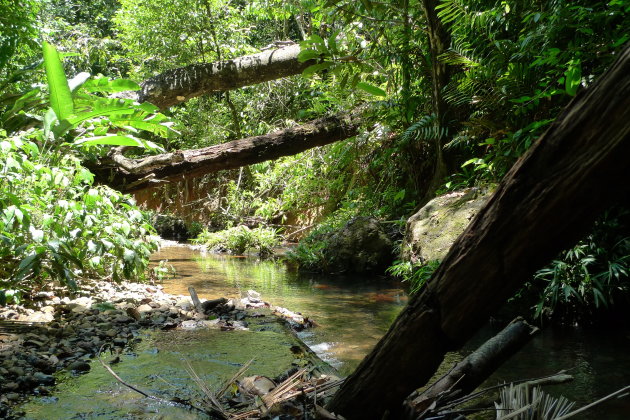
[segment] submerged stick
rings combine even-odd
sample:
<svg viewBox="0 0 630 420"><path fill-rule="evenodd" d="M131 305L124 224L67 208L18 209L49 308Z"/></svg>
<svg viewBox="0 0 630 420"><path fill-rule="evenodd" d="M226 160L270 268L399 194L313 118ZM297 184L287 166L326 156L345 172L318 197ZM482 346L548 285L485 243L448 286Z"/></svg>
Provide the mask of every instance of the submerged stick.
<svg viewBox="0 0 630 420"><path fill-rule="evenodd" d="M187 408L196 410L205 414L210 414L202 409L190 403L176 398L168 399L161 398L150 394L124 381L120 376L115 373L111 367L107 366L99 356L96 357L100 363L119 383L128 388L142 395L147 398L166 404L171 405L176 404ZM103 348L101 347L99 354L102 352Z"/></svg>
<svg viewBox="0 0 630 420"><path fill-rule="evenodd" d="M564 420L574 416L595 406L612 398L624 393L625 392L630 391L630 384L604 397L585 406L566 414L566 415L557 418L556 420Z"/></svg>

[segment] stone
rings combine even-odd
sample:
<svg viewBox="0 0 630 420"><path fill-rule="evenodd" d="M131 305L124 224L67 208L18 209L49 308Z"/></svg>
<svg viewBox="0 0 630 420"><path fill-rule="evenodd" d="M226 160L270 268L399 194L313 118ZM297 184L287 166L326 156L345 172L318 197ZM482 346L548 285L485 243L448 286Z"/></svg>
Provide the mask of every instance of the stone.
<svg viewBox="0 0 630 420"><path fill-rule="evenodd" d="M10 401L14 402L19 400L20 399L20 395L14 392L10 392L5 395L7 400Z"/></svg>
<svg viewBox="0 0 630 420"><path fill-rule="evenodd" d="M50 322L54 320L54 312L48 312L38 311L31 314L26 317L25 321L29 322L40 323L46 323Z"/></svg>
<svg viewBox="0 0 630 420"><path fill-rule="evenodd" d="M127 344L127 340L123 338L115 338L113 341L114 345L118 346L123 347Z"/></svg>
<svg viewBox="0 0 630 420"><path fill-rule="evenodd" d="M186 329L193 329L198 328L201 326L203 326L203 324L201 324L197 321L193 320L186 320L188 321L184 321L180 324L181 328Z"/></svg>
<svg viewBox="0 0 630 420"><path fill-rule="evenodd" d="M186 312L191 310L193 309L193 305L191 301L188 299L181 299L183 300L179 300L175 305L176 307L181 309L181 310Z"/></svg>
<svg viewBox="0 0 630 420"><path fill-rule="evenodd" d="M54 376L46 374L42 372L35 372L33 375L34 379L36 380L39 385L53 385L55 384L55 380Z"/></svg>
<svg viewBox="0 0 630 420"><path fill-rule="evenodd" d="M83 360L78 360L68 365L67 369L74 372L85 372L90 371L91 367L89 363Z"/></svg>
<svg viewBox="0 0 630 420"><path fill-rule="evenodd" d="M15 382L7 382L3 384L0 387L3 391L8 392L15 391L19 389L19 384Z"/></svg>
<svg viewBox="0 0 630 420"><path fill-rule="evenodd" d="M118 334L118 332L114 329L113 328L106 331L105 331L104 335L108 337L116 337Z"/></svg>
<svg viewBox="0 0 630 420"><path fill-rule="evenodd" d="M320 267L323 271L331 273L382 273L394 260L394 243L385 230L375 218L357 217L348 222L343 228L333 233L325 235L322 239L326 244L323 250L323 262L326 266Z"/></svg>
<svg viewBox="0 0 630 420"><path fill-rule="evenodd" d="M34 393L38 395L46 396L51 394L50 390L44 386L42 386L40 385L33 390Z"/></svg>
<svg viewBox="0 0 630 420"><path fill-rule="evenodd" d="M152 312L155 307L148 304L145 304L138 306L137 311L142 314L145 313Z"/></svg>
<svg viewBox="0 0 630 420"><path fill-rule="evenodd" d="M134 321L134 319L130 317L123 315L119 315L113 319L113 322L120 323L129 323Z"/></svg>
<svg viewBox="0 0 630 420"><path fill-rule="evenodd" d="M404 238L401 248L401 256L403 260L418 264L425 264L429 262L443 259L456 239L465 229L473 218L485 204L493 191L489 189L470 188L464 190L453 192L437 197L429 202L415 214L408 219Z"/></svg>
<svg viewBox="0 0 630 420"><path fill-rule="evenodd" d="M22 368L17 366L13 366L9 368L8 369L8 373L12 374L13 376L18 377L22 376L25 374L25 370Z"/></svg>

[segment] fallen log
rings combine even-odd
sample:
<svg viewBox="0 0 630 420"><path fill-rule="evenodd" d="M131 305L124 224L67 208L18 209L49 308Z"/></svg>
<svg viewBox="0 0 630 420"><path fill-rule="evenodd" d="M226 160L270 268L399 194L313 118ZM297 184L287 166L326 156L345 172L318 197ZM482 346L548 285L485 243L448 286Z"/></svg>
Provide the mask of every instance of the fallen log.
<svg viewBox="0 0 630 420"><path fill-rule="evenodd" d="M300 63L297 58L300 51L300 45L296 44L281 48L269 50L255 54L218 62L193 64L185 67L169 70L148 79L140 84L142 88L137 94L137 101L142 102L149 102L163 109L176 105L192 98L214 92L226 91L298 74L311 65L316 63L316 60L310 60Z"/></svg>
<svg viewBox="0 0 630 420"><path fill-rule="evenodd" d="M431 378L447 351L459 348L532 274L564 249L573 245L586 231L601 212L616 201L630 194L630 173L627 169L630 152L630 47L626 46L608 71L570 103L549 128L508 173L486 205L457 240L421 293L414 295L385 335L342 386L327 408L350 419L381 418L387 411L395 415L401 411L404 398Z"/></svg>
<svg viewBox="0 0 630 420"><path fill-rule="evenodd" d="M311 148L328 144L355 136L358 132L361 121L361 110L355 112L325 117L266 135L251 137L204 148L172 152L138 159L130 159L125 157L120 149L115 149L108 159L88 166L99 182L107 184L121 191L133 191L142 189L160 182L179 181L196 177L221 170L232 169L285 156L293 155Z"/></svg>
<svg viewBox="0 0 630 420"><path fill-rule="evenodd" d="M474 352L457 364L445 375L422 392L415 391L405 400L405 418L411 420L423 417L456 398L470 393L480 385L501 365L510 357L523 347L539 329L532 326L521 318L517 318L509 324L499 333L487 341Z"/></svg>

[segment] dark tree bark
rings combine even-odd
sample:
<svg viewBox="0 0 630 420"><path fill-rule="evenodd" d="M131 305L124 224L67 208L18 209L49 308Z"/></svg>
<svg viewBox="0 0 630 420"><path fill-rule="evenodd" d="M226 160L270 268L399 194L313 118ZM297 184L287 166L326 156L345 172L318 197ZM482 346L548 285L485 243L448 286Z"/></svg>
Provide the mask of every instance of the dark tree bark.
<svg viewBox="0 0 630 420"><path fill-rule="evenodd" d="M149 102L163 109L167 108L195 97L214 92L225 91L299 74L307 67L315 63L314 59L300 64L297 58L300 51L300 46L296 44L282 48L269 50L256 54L213 63L194 64L181 68L170 70L146 80L141 84L142 90L138 92L138 102Z"/></svg>
<svg viewBox="0 0 630 420"><path fill-rule="evenodd" d="M455 366L445 375L421 393L412 393L405 402L405 417L410 420L426 416L431 412L436 412L450 401L468 394L474 390L480 385L497 369L508 359L525 345L538 330L538 328L531 326L520 317L509 324L499 333L484 343L476 350ZM434 402L438 403L436 408L432 406Z"/></svg>
<svg viewBox="0 0 630 420"><path fill-rule="evenodd" d="M604 209L617 199L630 192L630 173L627 166L630 153L630 47L626 47L611 68L594 84L575 98L534 145L512 168L489 201L455 243L423 291L412 298L387 333L344 384L329 405L329 409L350 419L379 418L386 412L399 412L404 398L428 380L442 361L445 352L459 347L539 268L564 249L574 244Z"/></svg>
<svg viewBox="0 0 630 420"><path fill-rule="evenodd" d="M311 148L328 144L355 136L358 132L362 112L358 111L350 114L329 116L270 134L236 140L210 147L166 153L139 159L128 159L118 150L111 154L108 161L104 161L90 167L101 183L105 183L121 191L132 191L142 189L157 182L176 181L192 178L220 170L232 169L284 156L293 155Z"/></svg>

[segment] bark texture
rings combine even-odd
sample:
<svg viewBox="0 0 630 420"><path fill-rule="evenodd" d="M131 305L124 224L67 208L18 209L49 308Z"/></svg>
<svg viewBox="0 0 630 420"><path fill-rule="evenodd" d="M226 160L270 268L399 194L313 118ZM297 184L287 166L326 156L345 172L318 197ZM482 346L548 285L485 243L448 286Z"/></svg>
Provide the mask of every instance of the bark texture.
<svg viewBox="0 0 630 420"><path fill-rule="evenodd" d="M413 393L405 402L405 418L412 420L421 417L436 415L439 410L432 405L436 402L439 408L449 401L468 394L480 385L499 367L510 357L523 347L539 329L530 325L522 319L516 319L459 363L454 366L449 372L421 393Z"/></svg>
<svg viewBox="0 0 630 420"><path fill-rule="evenodd" d="M551 126L521 159L512 168L489 201L455 243L423 291L412 298L386 334L345 383L329 404L329 409L350 419L379 418L386 412L399 413L405 397L428 380L439 365L446 351L458 348L540 267L551 260L559 251L574 244L602 211L614 201L630 193L630 173L627 166L630 153L630 47L626 47L605 75L571 102Z"/></svg>
<svg viewBox="0 0 630 420"><path fill-rule="evenodd" d="M256 54L212 63L194 64L181 68L170 70L148 79L141 84L142 88L138 93L138 102L149 102L163 109L167 108L195 97L214 92L230 90L302 73L305 68L315 63L314 59L300 64L297 58L300 51L300 46L296 44L282 48L269 50Z"/></svg>
<svg viewBox="0 0 630 420"><path fill-rule="evenodd" d="M185 180L220 170L232 169L284 156L293 155L311 148L324 145L355 136L358 132L360 121L360 111L350 114L325 117L308 123L265 135L236 140L210 147L166 153L139 159L128 159L119 151L112 154L110 159L90 168L96 175L98 180L122 191L135 191L159 182Z"/></svg>

